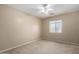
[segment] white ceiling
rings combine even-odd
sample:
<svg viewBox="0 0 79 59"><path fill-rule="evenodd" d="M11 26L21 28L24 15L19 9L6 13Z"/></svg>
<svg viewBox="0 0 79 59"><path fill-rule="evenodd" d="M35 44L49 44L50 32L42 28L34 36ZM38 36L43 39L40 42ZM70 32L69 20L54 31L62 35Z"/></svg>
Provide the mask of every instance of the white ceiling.
<svg viewBox="0 0 79 59"><path fill-rule="evenodd" d="M42 4L9 4L8 6L12 7L27 13L31 15L36 16L42 18L47 18L48 17L57 15L70 12L78 11L79 9L79 4L51 4L51 8L55 10L51 11L53 14L54 15L48 15L42 14L38 11L41 11L39 9Z"/></svg>

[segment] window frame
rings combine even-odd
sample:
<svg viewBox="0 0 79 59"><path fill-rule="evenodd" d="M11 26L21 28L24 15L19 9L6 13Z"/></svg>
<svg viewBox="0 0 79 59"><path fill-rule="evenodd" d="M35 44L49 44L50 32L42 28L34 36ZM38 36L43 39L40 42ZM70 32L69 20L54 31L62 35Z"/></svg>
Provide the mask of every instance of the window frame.
<svg viewBox="0 0 79 59"><path fill-rule="evenodd" d="M49 34L50 33L62 33L62 20L51 20L53 21L49 21ZM61 31L59 32L60 31L56 31L56 26L59 22L61 25L60 29L61 27ZM51 24L54 24L55 26L54 31L50 31L52 29L50 28Z"/></svg>

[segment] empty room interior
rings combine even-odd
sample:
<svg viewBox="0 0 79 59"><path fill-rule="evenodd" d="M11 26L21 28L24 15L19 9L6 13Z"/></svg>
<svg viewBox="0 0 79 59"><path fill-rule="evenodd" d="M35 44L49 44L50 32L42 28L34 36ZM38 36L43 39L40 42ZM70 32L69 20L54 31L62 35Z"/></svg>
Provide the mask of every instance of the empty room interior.
<svg viewBox="0 0 79 59"><path fill-rule="evenodd" d="M0 4L0 54L78 54L79 52L79 4Z"/></svg>

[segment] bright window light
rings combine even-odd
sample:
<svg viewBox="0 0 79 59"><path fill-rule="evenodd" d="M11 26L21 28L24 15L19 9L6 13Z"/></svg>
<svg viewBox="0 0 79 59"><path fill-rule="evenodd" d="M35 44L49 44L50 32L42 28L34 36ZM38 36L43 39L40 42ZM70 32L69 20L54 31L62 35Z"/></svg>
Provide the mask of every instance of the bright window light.
<svg viewBox="0 0 79 59"><path fill-rule="evenodd" d="M54 21L50 21L49 24L49 32L52 33L62 33L62 20L56 20Z"/></svg>

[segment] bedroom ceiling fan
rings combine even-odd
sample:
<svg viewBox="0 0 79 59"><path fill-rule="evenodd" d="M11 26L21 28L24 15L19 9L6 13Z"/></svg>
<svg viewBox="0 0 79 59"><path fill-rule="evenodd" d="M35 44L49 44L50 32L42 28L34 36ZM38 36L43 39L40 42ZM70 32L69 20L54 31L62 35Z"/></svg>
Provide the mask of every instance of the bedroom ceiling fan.
<svg viewBox="0 0 79 59"><path fill-rule="evenodd" d="M42 4L40 8L40 13L47 15L53 15L54 13L53 14L54 9L51 8L51 5L47 4Z"/></svg>

